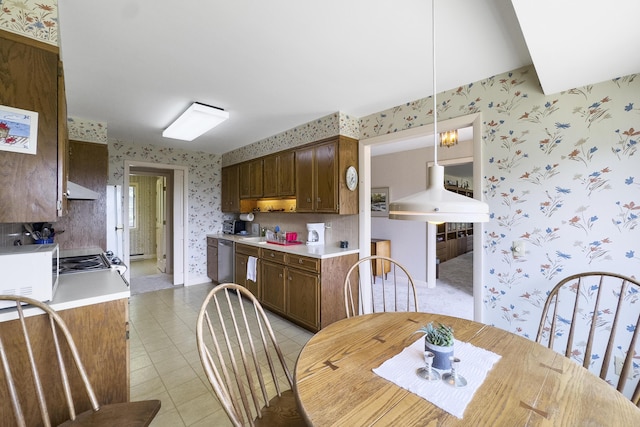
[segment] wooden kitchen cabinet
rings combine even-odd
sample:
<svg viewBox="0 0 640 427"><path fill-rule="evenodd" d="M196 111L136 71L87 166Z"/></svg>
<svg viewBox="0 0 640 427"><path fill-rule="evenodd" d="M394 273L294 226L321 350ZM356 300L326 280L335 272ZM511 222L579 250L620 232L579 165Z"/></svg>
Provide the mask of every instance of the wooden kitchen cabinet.
<svg viewBox="0 0 640 427"><path fill-rule="evenodd" d="M253 293L256 298L261 299L260 283L260 264L259 266L260 249L253 246L241 244L236 244L235 255L235 274L234 279L235 283L243 286ZM250 256L256 258L256 280L252 280L248 278L248 270L249 260Z"/></svg>
<svg viewBox="0 0 640 427"><path fill-rule="evenodd" d="M347 190L345 174L348 166L358 166L358 153L357 140L342 136L337 136L296 150L295 164L296 176L296 207L298 212L353 214L358 214L358 192Z"/></svg>
<svg viewBox="0 0 640 427"><path fill-rule="evenodd" d="M263 193L263 160L261 158L248 162L242 163L239 165L240 185L240 199L257 198L262 197Z"/></svg>
<svg viewBox="0 0 640 427"><path fill-rule="evenodd" d="M99 403L103 405L130 401L130 362L128 332L128 298L57 311L68 326ZM36 362L42 381L43 388L48 395L47 406L53 425L58 425L68 419L67 405L59 381L59 372L55 369L51 369L51 357L55 357L52 348L53 342L34 341ZM76 412L80 413L92 407L85 393L79 378L74 372L70 377ZM4 343L17 343L21 341L20 323L18 319L0 323L0 335ZM43 420L39 419L38 403L36 399L27 399L22 396L21 405L26 417L26 425L30 426L41 425ZM1 425L17 425L11 422L10 399L4 385L0 390L0 411L3 415ZM26 317L27 324L36 328L51 328L46 317L39 315ZM12 363L28 366L26 360L14 361ZM30 374L25 372L25 378ZM20 388L28 386L22 384ZM68 363L72 363L69 357Z"/></svg>
<svg viewBox="0 0 640 427"><path fill-rule="evenodd" d="M213 283L218 284L218 238L207 237L207 276L211 279Z"/></svg>
<svg viewBox="0 0 640 427"><path fill-rule="evenodd" d="M53 222L57 219L61 191L58 190L59 176L58 139L58 67L59 61L57 48L28 38L0 30L0 84L2 88L0 92L0 105L38 113L37 138L35 154L5 151L0 156L0 223ZM8 122L9 131L6 138L12 138L12 123Z"/></svg>
<svg viewBox="0 0 640 427"><path fill-rule="evenodd" d="M285 314L286 286L285 265L269 261L262 260L260 269L261 273L261 297L260 302L266 307L279 314Z"/></svg>
<svg viewBox="0 0 640 427"><path fill-rule="evenodd" d="M354 254L339 256L323 259L293 254L263 246L260 253L259 264L259 300L264 307L315 333L322 328L336 321L346 317L343 289L344 280L347 270L358 260L358 255Z"/></svg>
<svg viewBox="0 0 640 427"><path fill-rule="evenodd" d="M272 155L268 156L263 159L263 197L272 197L295 196L295 151L285 151Z"/></svg>
<svg viewBox="0 0 640 427"><path fill-rule="evenodd" d="M221 191L221 211L227 213L240 213L240 196L239 165L233 165L231 166L223 167L221 175L222 180Z"/></svg>

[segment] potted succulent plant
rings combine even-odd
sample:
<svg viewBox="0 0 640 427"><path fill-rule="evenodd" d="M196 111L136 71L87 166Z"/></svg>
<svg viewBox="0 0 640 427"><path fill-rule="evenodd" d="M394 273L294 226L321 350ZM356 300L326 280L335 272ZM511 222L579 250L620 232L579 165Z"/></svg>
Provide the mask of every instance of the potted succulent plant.
<svg viewBox="0 0 640 427"><path fill-rule="evenodd" d="M438 323L436 327L432 322L415 332L423 333L425 338L425 351L429 351L435 354L433 363L433 367L440 370L449 370L451 367L450 356L453 356L454 344L454 339L453 330L451 327Z"/></svg>

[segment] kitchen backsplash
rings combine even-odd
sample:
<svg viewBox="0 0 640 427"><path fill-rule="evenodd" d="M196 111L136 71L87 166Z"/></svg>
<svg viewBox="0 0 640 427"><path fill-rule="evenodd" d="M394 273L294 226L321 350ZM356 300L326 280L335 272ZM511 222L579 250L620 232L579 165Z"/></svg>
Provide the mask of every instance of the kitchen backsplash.
<svg viewBox="0 0 640 427"><path fill-rule="evenodd" d="M20 240L24 244L32 244L33 240L29 236L25 236L23 226L21 223L0 223L0 247L13 246L16 240Z"/></svg>

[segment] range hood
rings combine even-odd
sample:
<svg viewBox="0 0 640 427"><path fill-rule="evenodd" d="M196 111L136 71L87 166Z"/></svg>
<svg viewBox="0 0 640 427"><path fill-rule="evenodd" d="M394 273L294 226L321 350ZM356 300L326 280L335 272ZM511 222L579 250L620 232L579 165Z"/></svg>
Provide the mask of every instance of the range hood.
<svg viewBox="0 0 640 427"><path fill-rule="evenodd" d="M77 184L70 181L67 182L67 200L95 200L99 198L99 193Z"/></svg>

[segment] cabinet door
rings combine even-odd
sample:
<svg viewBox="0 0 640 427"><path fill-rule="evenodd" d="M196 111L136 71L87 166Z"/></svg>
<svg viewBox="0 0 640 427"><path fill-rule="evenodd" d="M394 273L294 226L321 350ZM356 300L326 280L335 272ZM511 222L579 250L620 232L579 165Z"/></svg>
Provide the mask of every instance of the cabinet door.
<svg viewBox="0 0 640 427"><path fill-rule="evenodd" d="M273 197L278 196L278 179L279 169L278 171L279 163L277 154L269 157L264 158L263 163L263 197Z"/></svg>
<svg viewBox="0 0 640 427"><path fill-rule="evenodd" d="M279 313L285 314L285 265L263 261L261 264L261 278L262 288L261 303L265 306Z"/></svg>
<svg viewBox="0 0 640 427"><path fill-rule="evenodd" d="M213 238L207 238L207 275L214 283L218 283L218 240Z"/></svg>
<svg viewBox="0 0 640 427"><path fill-rule="evenodd" d="M314 201L314 165L313 158L314 148L307 148L295 152L296 188L296 208L298 212L313 212L315 204Z"/></svg>
<svg viewBox="0 0 640 427"><path fill-rule="evenodd" d="M251 197L251 163L244 163L239 165L239 181L240 183L239 188L239 192L240 199L245 199Z"/></svg>
<svg viewBox="0 0 640 427"><path fill-rule="evenodd" d="M35 154L27 154L20 152L2 151L0 157L0 223L13 223L55 221L58 213L58 54L49 51L0 37L0 57L2 61L0 76L1 104L38 113L37 142ZM10 123L6 137L19 137Z"/></svg>
<svg viewBox="0 0 640 427"><path fill-rule="evenodd" d="M295 195L296 188L295 185L295 153L292 151L288 151L280 154L278 157L277 180L277 191L279 196L291 196Z"/></svg>
<svg viewBox="0 0 640 427"><path fill-rule="evenodd" d="M236 165L235 165L222 168L222 181L221 208L222 212L233 213L240 213L239 186L239 167Z"/></svg>
<svg viewBox="0 0 640 427"><path fill-rule="evenodd" d="M239 284L243 286L253 293L256 298L260 299L260 293L258 284L259 282L259 273L257 270L256 274L257 276L255 281L247 279L247 270L249 255L244 254L236 252L235 259L235 275L234 279L235 283Z"/></svg>
<svg viewBox="0 0 640 427"><path fill-rule="evenodd" d="M250 194L251 198L257 198L263 196L263 161L261 158L250 163Z"/></svg>
<svg viewBox="0 0 640 427"><path fill-rule="evenodd" d="M316 188L315 212L338 212L337 187L338 178L337 174L336 153L336 143L332 142L315 147L316 181Z"/></svg>
<svg viewBox="0 0 640 427"><path fill-rule="evenodd" d="M287 309L286 314L292 318L306 325L315 330L319 329L319 276L316 274L292 268L287 268Z"/></svg>

